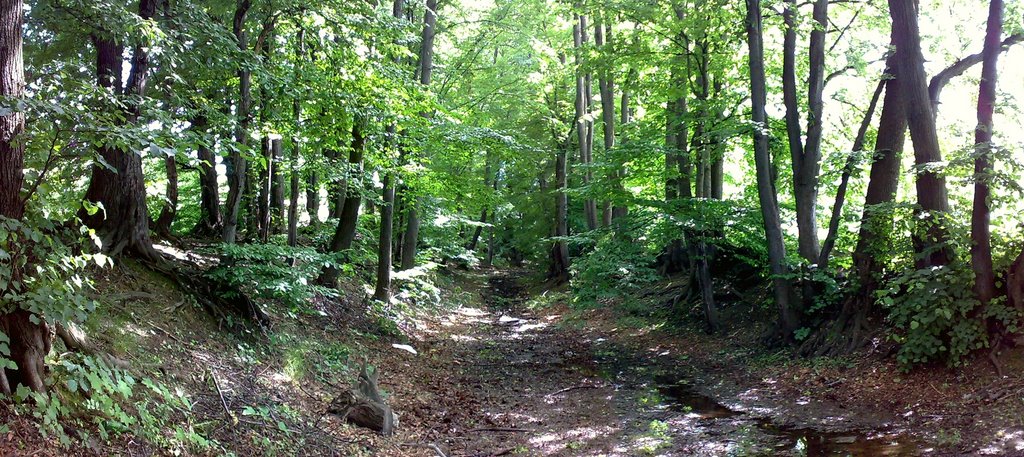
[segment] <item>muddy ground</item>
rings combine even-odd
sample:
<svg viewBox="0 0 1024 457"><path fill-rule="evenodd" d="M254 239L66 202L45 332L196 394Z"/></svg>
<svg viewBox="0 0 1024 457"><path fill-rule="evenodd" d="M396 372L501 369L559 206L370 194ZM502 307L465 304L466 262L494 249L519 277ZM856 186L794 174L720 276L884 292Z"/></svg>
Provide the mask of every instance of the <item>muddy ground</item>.
<svg viewBox="0 0 1024 457"><path fill-rule="evenodd" d="M414 418L417 424L433 428L412 438L428 455L457 455L480 456L517 455L613 456L832 455L936 455L955 451L939 449L907 428L908 424L897 415L872 407L822 397L812 392L794 396L771 379L753 379L746 368L715 364L699 346L682 347L685 341L666 334L638 334L613 326L598 313L584 326L580 316L560 306L539 310L527 310L523 273L508 272L474 273L468 284L487 282L479 291L484 307L459 309L444 319L424 328L419 344L428 363L417 370L417 375L430 380L442 372L440 384L425 388L427 400L413 410L431 412ZM455 410L430 407L438 397L461 399ZM396 403L401 404L404 392L396 391Z"/></svg>

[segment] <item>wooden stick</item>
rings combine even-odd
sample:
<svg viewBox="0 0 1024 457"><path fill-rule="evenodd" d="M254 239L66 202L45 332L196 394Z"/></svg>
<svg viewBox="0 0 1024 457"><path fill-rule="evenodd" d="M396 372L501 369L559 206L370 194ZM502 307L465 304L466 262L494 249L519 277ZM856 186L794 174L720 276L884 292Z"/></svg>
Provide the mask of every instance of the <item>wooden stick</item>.
<svg viewBox="0 0 1024 457"><path fill-rule="evenodd" d="M230 412L216 376L212 369L207 368L209 372L213 381L221 402L224 411L229 419L231 419L234 423L238 422L234 415Z"/></svg>
<svg viewBox="0 0 1024 457"><path fill-rule="evenodd" d="M489 427L487 428L476 428L468 430L468 432L509 432L530 433L534 431L533 429L511 428Z"/></svg>
<svg viewBox="0 0 1024 457"><path fill-rule="evenodd" d="M552 397L564 393L575 390L582 389L595 389L604 387L606 386L600 385L585 384L583 385L579 385L566 388L560 390L547 395L547 397Z"/></svg>

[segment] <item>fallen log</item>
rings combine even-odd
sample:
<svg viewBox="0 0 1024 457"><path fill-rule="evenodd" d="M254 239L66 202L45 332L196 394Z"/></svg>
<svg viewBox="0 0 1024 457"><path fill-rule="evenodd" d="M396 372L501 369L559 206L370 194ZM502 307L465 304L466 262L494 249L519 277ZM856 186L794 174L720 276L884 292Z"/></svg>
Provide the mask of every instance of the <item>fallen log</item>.
<svg viewBox="0 0 1024 457"><path fill-rule="evenodd" d="M379 370L368 370L367 365L363 363L356 385L340 394L329 406L328 412L340 416L346 421L355 425L376 431L385 436L392 435L397 424L397 420L393 411L386 403L380 394L378 384Z"/></svg>

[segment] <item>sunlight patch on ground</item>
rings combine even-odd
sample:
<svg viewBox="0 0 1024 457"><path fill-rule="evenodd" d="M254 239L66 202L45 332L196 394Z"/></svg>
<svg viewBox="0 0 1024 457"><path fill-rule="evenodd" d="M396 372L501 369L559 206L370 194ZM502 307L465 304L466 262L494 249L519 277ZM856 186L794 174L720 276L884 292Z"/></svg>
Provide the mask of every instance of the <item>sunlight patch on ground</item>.
<svg viewBox="0 0 1024 457"><path fill-rule="evenodd" d="M1020 430L1008 430L1004 429L996 432L996 441L991 443L979 450L979 454L984 455L1004 455L1007 451L1012 450L1017 452L1024 451L1024 431Z"/></svg>
<svg viewBox="0 0 1024 457"><path fill-rule="evenodd" d="M603 426L599 427L582 427L570 430L554 433L545 433L530 439L529 442L535 449L546 455L562 455L566 450L584 446L586 442L596 438L613 434L617 432L617 428L610 426Z"/></svg>

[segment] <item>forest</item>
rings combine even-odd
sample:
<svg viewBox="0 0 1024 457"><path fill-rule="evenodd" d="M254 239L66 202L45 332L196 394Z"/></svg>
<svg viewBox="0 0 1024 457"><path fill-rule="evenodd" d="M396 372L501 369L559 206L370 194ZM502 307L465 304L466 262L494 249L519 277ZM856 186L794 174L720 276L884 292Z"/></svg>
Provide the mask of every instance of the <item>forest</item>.
<svg viewBox="0 0 1024 457"><path fill-rule="evenodd" d="M1024 65L1024 3L1000 0L233 0L0 0L0 455L347 456L823 456L1024 455Z"/></svg>

